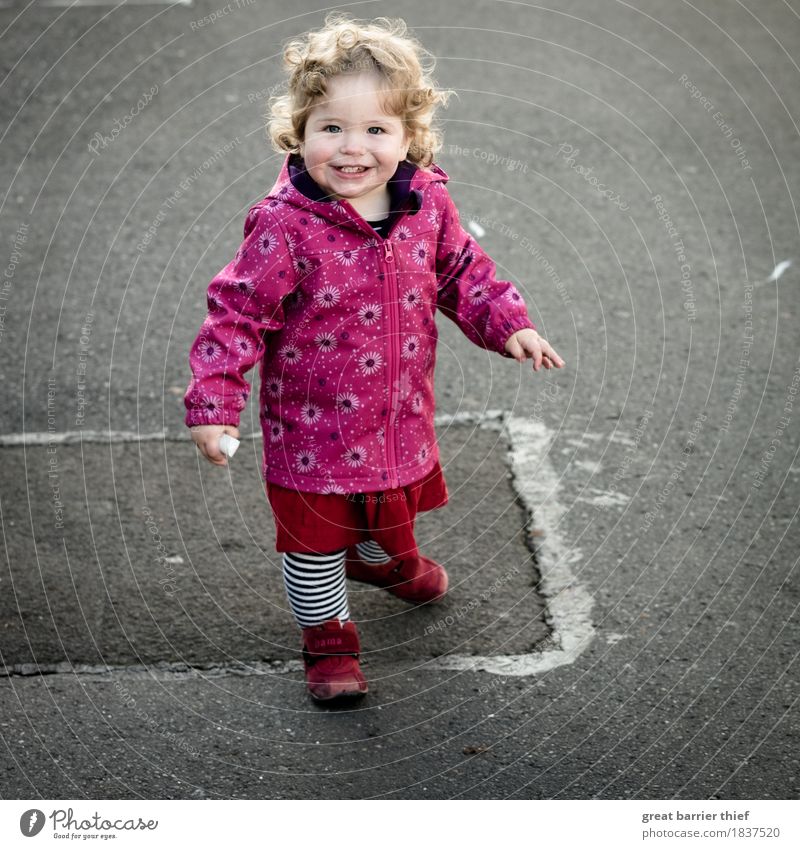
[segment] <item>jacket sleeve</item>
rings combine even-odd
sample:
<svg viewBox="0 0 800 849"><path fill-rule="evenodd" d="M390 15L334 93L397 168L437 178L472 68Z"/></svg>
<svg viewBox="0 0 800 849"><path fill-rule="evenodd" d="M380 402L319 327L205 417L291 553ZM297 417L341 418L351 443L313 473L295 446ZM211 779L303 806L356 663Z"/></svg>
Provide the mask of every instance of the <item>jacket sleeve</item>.
<svg viewBox="0 0 800 849"><path fill-rule="evenodd" d="M296 277L283 233L269 209L256 206L250 209L244 225L244 239L233 260L212 279L207 290L208 313L190 350L191 381L184 397L186 426L214 424L237 425L250 393L250 383L242 377L262 356L265 345L264 334L280 329L284 323L283 300L296 286Z"/></svg>
<svg viewBox="0 0 800 849"><path fill-rule="evenodd" d="M496 265L475 240L460 225L458 210L443 184L440 189L443 200L442 221L436 260L438 283L437 306L442 313L455 322L470 341L479 346L510 358L504 347L507 340L515 332L524 328L536 329L530 320L524 300L512 282L496 279Z"/></svg>

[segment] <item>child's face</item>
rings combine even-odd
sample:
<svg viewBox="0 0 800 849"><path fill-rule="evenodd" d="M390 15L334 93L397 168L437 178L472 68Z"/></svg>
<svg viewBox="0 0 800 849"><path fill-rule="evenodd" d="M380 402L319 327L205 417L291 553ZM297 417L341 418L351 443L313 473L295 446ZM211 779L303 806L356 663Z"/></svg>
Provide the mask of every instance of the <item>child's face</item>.
<svg viewBox="0 0 800 849"><path fill-rule="evenodd" d="M380 75L374 72L361 72L354 74L341 74L329 79L326 98L318 103L309 114L303 143L300 150L309 174L322 189L338 198L367 200L384 192L386 184L408 152L409 142L401 118L384 113ZM342 166L359 166L355 171L342 170Z"/></svg>

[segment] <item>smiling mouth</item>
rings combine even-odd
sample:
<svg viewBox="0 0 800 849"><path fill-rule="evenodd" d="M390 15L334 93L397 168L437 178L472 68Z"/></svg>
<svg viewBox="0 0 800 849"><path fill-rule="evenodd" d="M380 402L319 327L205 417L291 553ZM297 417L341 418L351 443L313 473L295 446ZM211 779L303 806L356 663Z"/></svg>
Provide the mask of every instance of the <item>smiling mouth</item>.
<svg viewBox="0 0 800 849"><path fill-rule="evenodd" d="M369 169L365 166L333 166L336 171L347 174L354 174L363 173Z"/></svg>

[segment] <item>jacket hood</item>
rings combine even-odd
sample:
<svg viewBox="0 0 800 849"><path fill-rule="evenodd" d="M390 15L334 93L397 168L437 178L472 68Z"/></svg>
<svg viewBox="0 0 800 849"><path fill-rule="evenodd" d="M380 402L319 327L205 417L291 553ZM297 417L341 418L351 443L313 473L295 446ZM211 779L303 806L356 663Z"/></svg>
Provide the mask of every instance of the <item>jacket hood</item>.
<svg viewBox="0 0 800 849"><path fill-rule="evenodd" d="M345 211L349 204L340 203L329 195L315 182L306 169L302 157L296 154L288 154L275 183L269 193L268 197L301 208L306 209L337 224L344 224L350 217ZM393 176L388 182L390 197L391 212L396 213L408 210L412 216L421 208L424 192L429 185L439 182L445 183L450 179L445 171L435 164L423 169L407 160L400 162Z"/></svg>

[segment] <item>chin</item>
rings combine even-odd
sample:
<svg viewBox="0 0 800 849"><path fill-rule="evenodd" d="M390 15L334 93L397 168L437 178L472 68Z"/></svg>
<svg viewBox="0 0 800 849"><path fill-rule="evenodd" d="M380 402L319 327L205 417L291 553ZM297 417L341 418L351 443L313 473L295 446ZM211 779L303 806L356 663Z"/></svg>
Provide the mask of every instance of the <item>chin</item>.
<svg viewBox="0 0 800 849"><path fill-rule="evenodd" d="M355 186L342 186L334 189L335 193L342 197L353 198L361 197L374 191L381 184L373 184L373 185L357 187Z"/></svg>

